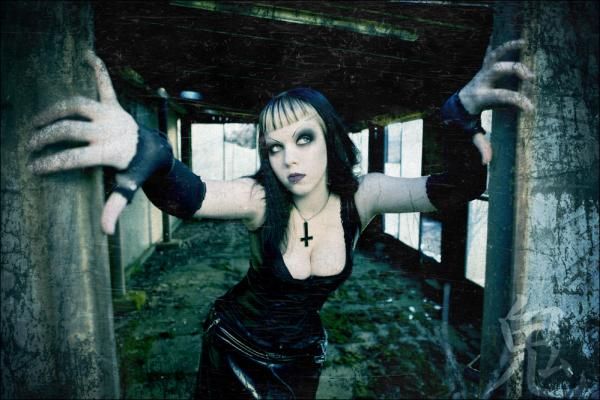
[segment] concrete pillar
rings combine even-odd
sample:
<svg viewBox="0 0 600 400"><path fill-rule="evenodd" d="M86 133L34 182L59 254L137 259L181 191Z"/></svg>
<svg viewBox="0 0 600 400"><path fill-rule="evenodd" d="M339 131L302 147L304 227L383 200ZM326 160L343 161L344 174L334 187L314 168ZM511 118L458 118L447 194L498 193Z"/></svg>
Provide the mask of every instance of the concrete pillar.
<svg viewBox="0 0 600 400"><path fill-rule="evenodd" d="M123 244L121 243L122 237L120 225L120 221L117 221L114 234L108 237L109 259L111 283L111 286L114 298L120 298L126 295L127 288L126 287L126 277L122 251Z"/></svg>
<svg viewBox="0 0 600 400"><path fill-rule="evenodd" d="M25 167L29 156L24 147L30 135L26 127L32 116L58 100L77 94L95 98L96 94L91 70L82 63L83 50L93 47L93 23L91 7L86 3L32 1L28 2L2 2L1 92L2 96L1 135L1 201L2 205L1 288L1 398L117 398L119 391L106 237L101 233L99 221L103 204L102 171L98 168L57 174L43 178L32 176Z"/></svg>
<svg viewBox="0 0 600 400"><path fill-rule="evenodd" d="M159 100L158 113L158 129L166 135L168 135L168 119L169 109L168 102L167 98L162 98ZM167 243L171 241L172 234L170 221L169 216L166 212L162 212L162 239L163 243Z"/></svg>
<svg viewBox="0 0 600 400"><path fill-rule="evenodd" d="M598 62L599 8L597 2L532 2L498 4L505 19L503 26L518 33L529 42L521 58L537 74L534 82L524 88L532 97L537 108L534 114L519 114L517 122L514 171L515 188L514 209L511 220L513 226L512 255L504 286L496 279L495 287L510 292L510 307L495 323L501 333L503 352L497 359L495 369L484 371L484 393L499 383L506 384L501 395L511 398L530 397L586 398L598 396L599 368L599 266L598 135ZM486 313L495 306L486 300ZM490 233L497 229L490 218ZM489 350L482 345L482 360ZM493 239L489 235L489 246L494 246ZM495 155L506 156L496 150ZM491 288L486 286L486 297ZM489 317L487 323L494 323Z"/></svg>
<svg viewBox="0 0 600 400"><path fill-rule="evenodd" d="M192 163L192 139L191 135L192 131L192 122L189 118L185 117L181 119L181 161L191 169L193 168Z"/></svg>
<svg viewBox="0 0 600 400"><path fill-rule="evenodd" d="M385 127L380 125L369 124L368 128L369 132L368 161L369 159L368 173L375 172L383 173L385 165ZM376 215L368 226L363 235L365 236L376 235L380 234L384 232L383 215Z"/></svg>

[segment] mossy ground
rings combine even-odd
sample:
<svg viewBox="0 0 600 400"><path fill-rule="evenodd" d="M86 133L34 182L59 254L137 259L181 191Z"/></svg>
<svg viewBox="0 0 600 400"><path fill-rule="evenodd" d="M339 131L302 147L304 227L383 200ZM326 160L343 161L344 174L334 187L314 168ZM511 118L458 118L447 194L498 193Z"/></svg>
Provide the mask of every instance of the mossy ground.
<svg viewBox="0 0 600 400"><path fill-rule="evenodd" d="M449 326L447 335L452 355L459 361L451 368L445 352L440 306L424 297L421 290L421 282L361 252L356 252L352 277L329 298L320 313L329 337L328 355L317 394L317 398L429 398L472 397L476 394L474 385L461 379L462 369L478 352L460 332ZM243 225L231 222L203 221L183 224L174 236L183 240L183 247L156 251L127 282L128 289L145 293L147 299L140 309L124 309L115 316L123 398L188 398L192 396L200 353L201 325L212 302L243 277L248 265L248 240Z"/></svg>

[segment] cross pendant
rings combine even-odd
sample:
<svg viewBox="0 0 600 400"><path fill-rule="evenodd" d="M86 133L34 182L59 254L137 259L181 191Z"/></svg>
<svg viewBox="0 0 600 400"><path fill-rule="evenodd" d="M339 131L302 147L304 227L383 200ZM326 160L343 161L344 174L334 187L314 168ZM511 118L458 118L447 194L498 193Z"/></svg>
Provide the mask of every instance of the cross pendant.
<svg viewBox="0 0 600 400"><path fill-rule="evenodd" d="M308 244L309 240L313 240L313 238L312 236L308 236L308 222L305 221L304 224L304 237L299 240L304 241L305 248L306 247L308 247L309 243Z"/></svg>

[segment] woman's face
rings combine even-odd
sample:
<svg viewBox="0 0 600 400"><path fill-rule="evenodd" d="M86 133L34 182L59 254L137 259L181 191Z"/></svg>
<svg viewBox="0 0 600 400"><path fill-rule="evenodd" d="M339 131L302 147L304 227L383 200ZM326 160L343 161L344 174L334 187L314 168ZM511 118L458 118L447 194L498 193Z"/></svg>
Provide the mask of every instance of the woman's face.
<svg viewBox="0 0 600 400"><path fill-rule="evenodd" d="M318 114L311 114L289 125L265 134L265 141L268 151L270 164L275 174L281 183L295 196L303 196L317 189L326 189L327 175L327 151L325 139L324 124Z"/></svg>

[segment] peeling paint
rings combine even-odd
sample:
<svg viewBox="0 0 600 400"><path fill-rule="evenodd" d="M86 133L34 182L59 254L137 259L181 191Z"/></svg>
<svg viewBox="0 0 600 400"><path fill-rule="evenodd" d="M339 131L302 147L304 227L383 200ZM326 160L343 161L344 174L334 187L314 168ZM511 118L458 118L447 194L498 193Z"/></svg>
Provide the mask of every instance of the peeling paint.
<svg viewBox="0 0 600 400"><path fill-rule="evenodd" d="M99 220L104 198L101 170L90 170L57 174L42 179L32 176L25 167L29 156L24 145L31 134L27 127L32 114L67 96L74 94L94 95L90 70L80 62L82 50L91 47L92 28L90 3L76 3L31 1L2 4L2 84L3 100L11 103L2 105L1 158L2 255L1 286L1 398L118 398L118 377L114 339L110 286L106 240L98 225L89 222Z"/></svg>
<svg viewBox="0 0 600 400"><path fill-rule="evenodd" d="M527 2L523 9L528 21L523 28L528 37L529 51L525 51L523 61L534 68L536 79L524 88L532 93L537 109L535 115L520 115L517 148L516 183L517 187L515 223L516 234L514 244L515 296L527 299L522 311L526 315L537 315L536 325L529 325L528 319L520 322L522 326L530 330L517 339L525 350L515 357L523 374L512 379L512 393L518 396L565 397L589 396L594 390L598 390L600 298L598 173L599 158L598 135L598 67L596 55L598 51L598 21L591 21L591 15L597 15L598 6L589 2L578 6L590 9L586 12L567 2L556 2L551 5Z"/></svg>
<svg viewBox="0 0 600 400"><path fill-rule="evenodd" d="M558 342L566 341L580 343L579 351L581 358L594 362L598 359L598 328L590 328L587 321L592 320L598 321L600 312L598 300L600 296L598 269L599 259L598 235L599 229L598 209L596 204L576 206L577 201L569 193L563 193L558 199L552 194L538 193L531 198L530 210L528 252L526 261L528 270L526 292L532 304L539 308L550 307L558 307L562 313L562 318L552 320L544 327L546 334L555 336L551 340Z"/></svg>

